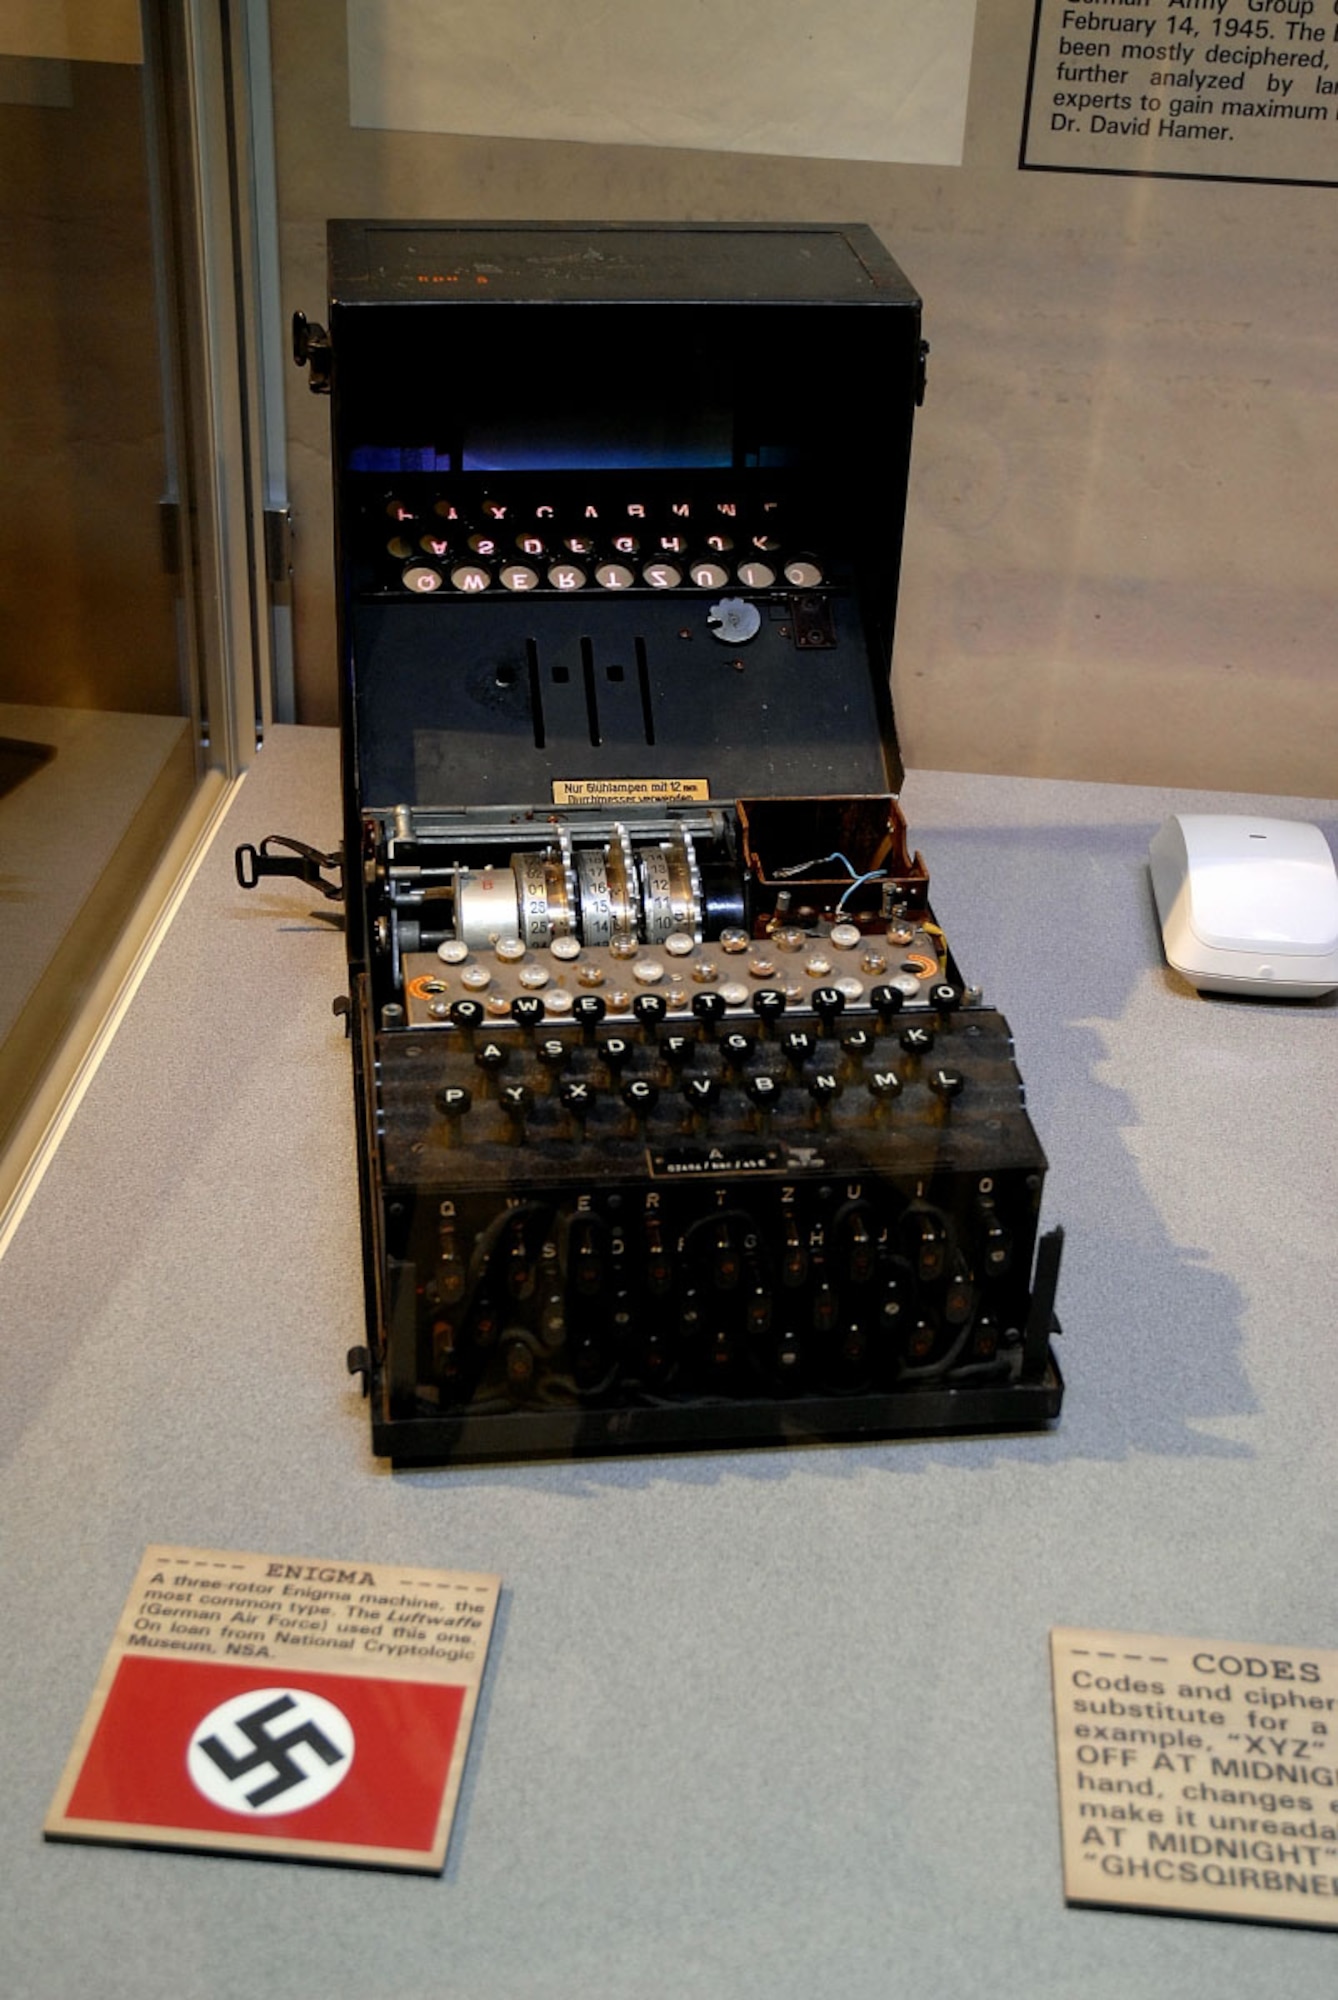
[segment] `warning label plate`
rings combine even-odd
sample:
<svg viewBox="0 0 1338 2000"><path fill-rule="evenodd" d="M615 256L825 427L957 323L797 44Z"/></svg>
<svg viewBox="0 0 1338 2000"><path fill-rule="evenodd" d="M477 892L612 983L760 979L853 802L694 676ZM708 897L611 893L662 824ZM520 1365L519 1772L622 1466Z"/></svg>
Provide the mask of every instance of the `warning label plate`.
<svg viewBox="0 0 1338 2000"><path fill-rule="evenodd" d="M710 782L704 778L653 777L649 778L554 780L552 786L553 804L570 806L619 806L633 804L670 804L686 801L704 801L710 798Z"/></svg>

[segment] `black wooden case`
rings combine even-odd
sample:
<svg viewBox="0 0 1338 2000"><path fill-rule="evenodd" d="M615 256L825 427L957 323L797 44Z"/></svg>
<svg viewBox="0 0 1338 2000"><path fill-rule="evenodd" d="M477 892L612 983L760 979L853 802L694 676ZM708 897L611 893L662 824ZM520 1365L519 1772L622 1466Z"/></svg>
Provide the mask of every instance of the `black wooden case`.
<svg viewBox="0 0 1338 2000"><path fill-rule="evenodd" d="M1050 1349L1060 1236L1038 1230L1046 1161L1026 1113L1007 1024L963 978L928 900L928 872L906 836L889 677L913 418L925 377L919 299L876 238L861 227L332 223L329 329L298 320L297 353L332 399L343 727L344 881L366 1268L368 1342L351 1357L370 1393L374 1449L399 1463L869 1436L1046 1423L1063 1393ZM241 851L242 879L294 863L265 848Z"/></svg>

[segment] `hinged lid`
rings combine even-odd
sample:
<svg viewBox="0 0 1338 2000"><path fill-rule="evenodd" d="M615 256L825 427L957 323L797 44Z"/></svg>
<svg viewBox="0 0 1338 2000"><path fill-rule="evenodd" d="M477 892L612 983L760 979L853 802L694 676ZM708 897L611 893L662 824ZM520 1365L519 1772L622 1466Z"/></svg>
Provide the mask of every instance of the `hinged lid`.
<svg viewBox="0 0 1338 2000"><path fill-rule="evenodd" d="M550 806L897 790L901 777L888 685L913 414L924 372L918 297L869 229L833 225L343 224L330 225L331 349L348 779L361 808Z"/></svg>

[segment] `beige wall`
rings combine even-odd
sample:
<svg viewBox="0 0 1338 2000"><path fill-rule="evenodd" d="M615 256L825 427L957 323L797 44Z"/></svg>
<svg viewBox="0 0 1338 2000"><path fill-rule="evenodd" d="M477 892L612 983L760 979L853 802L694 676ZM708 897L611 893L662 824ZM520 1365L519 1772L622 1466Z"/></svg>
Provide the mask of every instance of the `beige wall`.
<svg viewBox="0 0 1338 2000"><path fill-rule="evenodd" d="M980 0L964 166L948 169L350 130L343 7L282 0L273 9L284 303L320 317L328 216L863 220L875 227L923 293L932 352L929 395L917 433L893 680L906 760L932 767L1328 795L1337 790L1333 594L1338 493L1338 367L1333 312L1338 256L1333 189L1027 173L1016 170L1032 10L1028 0ZM325 722L335 715L327 407L291 376L290 484L297 517L296 632L300 717Z"/></svg>
<svg viewBox="0 0 1338 2000"><path fill-rule="evenodd" d="M176 714L183 703L171 585L163 573L159 508L166 475L140 70L127 64L72 63L69 104L0 104L0 701Z"/></svg>

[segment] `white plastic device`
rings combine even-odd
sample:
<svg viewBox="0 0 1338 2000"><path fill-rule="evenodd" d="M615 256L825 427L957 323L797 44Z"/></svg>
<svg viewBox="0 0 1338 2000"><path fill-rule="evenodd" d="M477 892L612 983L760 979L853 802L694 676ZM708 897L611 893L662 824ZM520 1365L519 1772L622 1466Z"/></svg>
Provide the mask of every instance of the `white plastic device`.
<svg viewBox="0 0 1338 2000"><path fill-rule="evenodd" d="M1168 818L1150 843L1150 870L1168 963L1200 990L1282 998L1311 998L1338 989L1338 870L1322 830L1311 823L1245 816L1176 814Z"/></svg>

